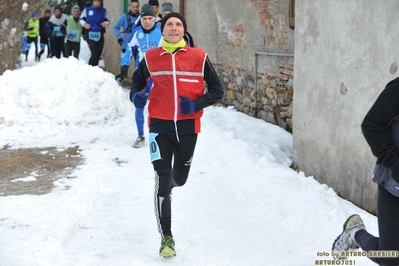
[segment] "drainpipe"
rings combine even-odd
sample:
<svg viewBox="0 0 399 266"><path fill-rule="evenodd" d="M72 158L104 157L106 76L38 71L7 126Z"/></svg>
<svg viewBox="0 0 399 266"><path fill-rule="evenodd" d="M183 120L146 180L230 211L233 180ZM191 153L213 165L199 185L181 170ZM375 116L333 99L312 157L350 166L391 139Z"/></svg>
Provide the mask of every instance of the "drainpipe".
<svg viewBox="0 0 399 266"><path fill-rule="evenodd" d="M294 54L275 53L265 52L257 52L259 51L255 52L255 83L254 81L255 87L255 116L257 119L258 115L258 106L257 97L258 93L257 78L257 70L258 70L257 66L258 64L257 55L277 56L284 57L294 57Z"/></svg>
<svg viewBox="0 0 399 266"><path fill-rule="evenodd" d="M179 13L183 15L184 17L184 0L179 0Z"/></svg>

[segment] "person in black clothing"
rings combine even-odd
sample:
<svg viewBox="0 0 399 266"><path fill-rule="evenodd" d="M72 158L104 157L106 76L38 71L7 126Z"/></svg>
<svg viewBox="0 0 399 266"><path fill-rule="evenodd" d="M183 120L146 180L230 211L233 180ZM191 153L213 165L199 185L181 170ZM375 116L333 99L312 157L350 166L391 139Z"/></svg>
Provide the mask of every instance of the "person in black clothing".
<svg viewBox="0 0 399 266"><path fill-rule="evenodd" d="M373 257L369 256L371 260L380 265L399 265L399 257L397 256L399 251L399 197L392 194L385 188L382 182L378 187L377 217L378 219L379 237L376 237L367 232L362 220L359 215L351 215L344 224L344 231L338 236L333 245L333 252L339 255L342 251L354 250L360 247L370 255L375 254L369 251L391 251L390 255L394 257ZM377 165L381 165L389 169L391 174L390 178L399 183L399 154L393 138L397 138L399 136L392 136L390 128L392 122L397 123L396 120L399 115L399 78L396 78L387 84L365 117L361 125L363 134L370 147L372 152L377 158Z"/></svg>
<svg viewBox="0 0 399 266"><path fill-rule="evenodd" d="M46 46L47 46L47 58L52 56L51 55L50 50L48 37L45 31L45 26L49 20L51 13L50 9L46 9L43 17L39 19L39 25L40 45L40 51L38 54L38 61L40 61L41 56L44 54Z"/></svg>
<svg viewBox="0 0 399 266"><path fill-rule="evenodd" d="M57 59L61 58L61 53L64 57L65 53L65 36L66 32L65 28L64 23L68 15L62 13L62 9L61 6L54 6L54 14L50 18L48 22L45 27L45 32L49 38L51 50L51 57L55 56Z"/></svg>

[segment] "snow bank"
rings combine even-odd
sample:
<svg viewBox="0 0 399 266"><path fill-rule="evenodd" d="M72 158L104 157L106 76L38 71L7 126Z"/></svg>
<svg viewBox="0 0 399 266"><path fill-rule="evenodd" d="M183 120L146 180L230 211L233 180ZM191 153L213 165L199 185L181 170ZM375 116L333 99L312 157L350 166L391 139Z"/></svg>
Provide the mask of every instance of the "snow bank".
<svg viewBox="0 0 399 266"><path fill-rule="evenodd" d="M27 133L35 129L36 133L54 135L55 131L66 131L72 133L87 127L91 127L117 121L132 112L132 106L125 92L116 83L112 74L105 72L100 68L87 65L84 61L71 58L48 59L34 66L14 71L6 71L0 78L0 129L6 127L19 127L17 131Z"/></svg>

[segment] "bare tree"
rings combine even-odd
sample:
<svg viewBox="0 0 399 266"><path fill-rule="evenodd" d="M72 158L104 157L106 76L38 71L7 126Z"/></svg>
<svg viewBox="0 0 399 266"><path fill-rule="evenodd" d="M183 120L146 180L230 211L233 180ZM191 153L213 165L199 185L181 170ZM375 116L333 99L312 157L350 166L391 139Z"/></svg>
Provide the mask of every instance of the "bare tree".
<svg viewBox="0 0 399 266"><path fill-rule="evenodd" d="M0 4L0 61L0 75L4 73L8 69L13 70L20 65L20 58L22 43L22 36L25 23L29 19L32 12L36 12L38 8L42 5L44 1L38 0L2 0Z"/></svg>

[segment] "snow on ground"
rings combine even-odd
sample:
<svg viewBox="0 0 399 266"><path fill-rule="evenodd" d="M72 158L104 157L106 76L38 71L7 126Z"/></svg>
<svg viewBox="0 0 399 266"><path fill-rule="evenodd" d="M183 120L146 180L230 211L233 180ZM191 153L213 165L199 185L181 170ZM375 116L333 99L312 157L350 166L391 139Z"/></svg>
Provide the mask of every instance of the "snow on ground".
<svg viewBox="0 0 399 266"><path fill-rule="evenodd" d="M0 264L17 266L36 265L223 265L315 265L316 260L331 260L332 256L318 256L318 252L330 252L332 243L342 229L342 224L348 216L354 213L360 214L370 232L377 234L377 219L339 196L330 188L289 168L292 160L292 136L281 128L247 116L230 108L210 107L205 110L202 129L198 141L188 182L183 188L174 188L172 207L173 214L172 225L178 256L169 259L159 258L158 253L160 238L157 231L153 206L154 176L147 147L135 150L131 146L137 136L134 121L134 108L128 99L127 91L120 88L114 80L114 76L97 67L88 66L84 60L64 59L47 59L37 64L29 63L21 69L4 73L0 78L0 147L7 144L14 148L55 146L61 148L79 145L85 163L75 169L71 175L77 178L59 179L51 193L39 196L31 195L0 197ZM352 263L359 265L375 265L365 257L353 257ZM27 173L25 180L34 185L34 173Z"/></svg>

